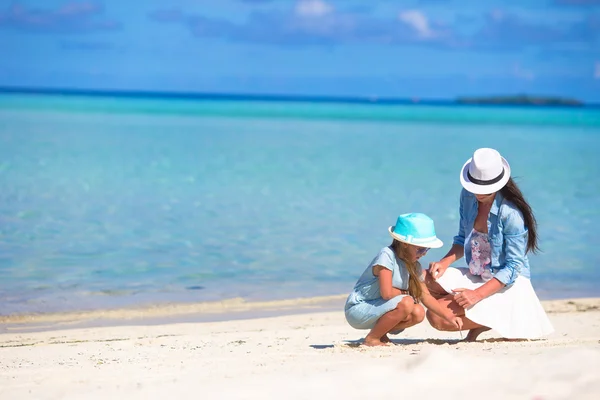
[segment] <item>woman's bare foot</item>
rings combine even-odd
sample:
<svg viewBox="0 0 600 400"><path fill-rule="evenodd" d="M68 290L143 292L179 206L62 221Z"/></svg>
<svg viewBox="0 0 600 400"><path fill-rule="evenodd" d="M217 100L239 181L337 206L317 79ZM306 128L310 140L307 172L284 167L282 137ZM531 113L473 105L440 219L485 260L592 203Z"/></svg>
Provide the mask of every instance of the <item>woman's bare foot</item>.
<svg viewBox="0 0 600 400"><path fill-rule="evenodd" d="M379 340L383 343L391 343L391 341L387 334L385 335Z"/></svg>
<svg viewBox="0 0 600 400"><path fill-rule="evenodd" d="M382 341L385 339L381 338L375 338L368 335L367 335L364 340L364 345L372 347L375 346L384 346L388 344L389 340L389 337L387 342ZM388 336L383 336L386 337Z"/></svg>
<svg viewBox="0 0 600 400"><path fill-rule="evenodd" d="M482 333L491 329L492 328L486 327L478 327L480 328L475 328L470 330L467 335L465 339L466 342L472 342L476 341L478 336Z"/></svg>

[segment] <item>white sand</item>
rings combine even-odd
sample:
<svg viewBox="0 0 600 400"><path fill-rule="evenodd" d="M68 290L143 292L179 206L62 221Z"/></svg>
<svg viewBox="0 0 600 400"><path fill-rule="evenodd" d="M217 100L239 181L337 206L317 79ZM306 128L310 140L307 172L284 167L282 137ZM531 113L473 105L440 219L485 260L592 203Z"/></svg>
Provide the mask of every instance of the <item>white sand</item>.
<svg viewBox="0 0 600 400"><path fill-rule="evenodd" d="M223 322L172 324L153 326L122 326L27 333L0 333L0 399L182 399L255 399L326 399L405 398L410 395L414 398L561 399L600 399L600 299L578 299L543 303L557 331L545 340L514 342L496 341L494 331L485 333L477 343L458 343L459 334L436 332L426 322L395 337L395 345L379 348L368 348L355 344L366 333L348 327L341 311Z"/></svg>

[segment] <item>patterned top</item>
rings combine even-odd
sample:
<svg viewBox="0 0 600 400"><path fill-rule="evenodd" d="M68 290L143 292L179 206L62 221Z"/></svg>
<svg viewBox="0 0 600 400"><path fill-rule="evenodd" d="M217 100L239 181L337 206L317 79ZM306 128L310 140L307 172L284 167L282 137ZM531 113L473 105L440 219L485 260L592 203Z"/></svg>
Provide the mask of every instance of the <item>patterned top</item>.
<svg viewBox="0 0 600 400"><path fill-rule="evenodd" d="M483 233L473 229L469 238L468 242L470 242L471 250L471 260L469 263L470 274L480 276L485 282L492 278L492 274L490 270L491 262L491 247L487 233Z"/></svg>

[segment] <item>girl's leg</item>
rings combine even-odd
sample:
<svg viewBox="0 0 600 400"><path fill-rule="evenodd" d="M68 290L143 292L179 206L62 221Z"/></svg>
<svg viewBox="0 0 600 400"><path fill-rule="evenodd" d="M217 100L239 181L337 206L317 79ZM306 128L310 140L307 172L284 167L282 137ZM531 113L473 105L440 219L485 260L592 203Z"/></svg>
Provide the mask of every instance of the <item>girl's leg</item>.
<svg viewBox="0 0 600 400"><path fill-rule="evenodd" d="M406 319L411 313L415 305L411 296L405 296L397 305L395 309L386 313L378 320L373 328L365 338L364 344L368 346L372 346L385 345L380 339L402 321Z"/></svg>
<svg viewBox="0 0 600 400"><path fill-rule="evenodd" d="M425 311L422 305L419 304L415 304L411 313L402 321L391 329L390 332L395 331L402 330L420 323L424 320L425 316ZM386 333L381 339L382 342L387 343L392 341L389 338Z"/></svg>
<svg viewBox="0 0 600 400"><path fill-rule="evenodd" d="M449 310L452 314L461 318L463 322L463 330L470 330L465 341L475 341L480 334L490 329L490 328L480 325L472 321L465 316L465 310L455 302L453 295L448 294L445 296L438 299L439 304L444 308ZM426 316L432 327L441 331L458 331L456 327L432 312L428 310Z"/></svg>
<svg viewBox="0 0 600 400"><path fill-rule="evenodd" d="M391 329L390 331L394 331L411 327L420 323L424 320L425 316L425 311L422 305L418 304L414 304L412 312L403 320Z"/></svg>

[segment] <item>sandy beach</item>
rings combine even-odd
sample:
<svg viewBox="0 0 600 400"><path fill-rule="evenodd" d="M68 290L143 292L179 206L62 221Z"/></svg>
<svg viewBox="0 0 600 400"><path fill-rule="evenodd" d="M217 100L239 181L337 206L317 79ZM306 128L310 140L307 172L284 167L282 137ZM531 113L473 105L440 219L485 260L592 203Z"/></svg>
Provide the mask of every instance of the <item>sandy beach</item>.
<svg viewBox="0 0 600 400"><path fill-rule="evenodd" d="M376 396L419 396L424 398L553 399L597 399L600 392L600 298L544 301L556 331L544 340L510 342L499 340L493 331L485 333L477 343L461 343L459 333L436 332L426 322L394 338L394 345L377 348L369 348L359 345L366 332L355 330L348 326L341 311L320 312L307 308L302 314L212 322L193 322L144 325L144 319L130 318L112 326L82 327L48 323L44 331L31 317L29 322L4 319L4 333L0 334L0 399L104 399L109 398L144 399L183 398L287 399L324 398L359 399ZM27 332L28 326L35 327L36 332Z"/></svg>

